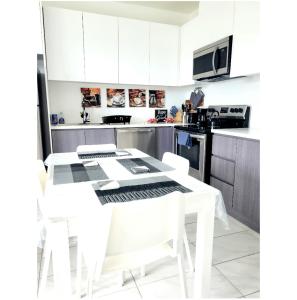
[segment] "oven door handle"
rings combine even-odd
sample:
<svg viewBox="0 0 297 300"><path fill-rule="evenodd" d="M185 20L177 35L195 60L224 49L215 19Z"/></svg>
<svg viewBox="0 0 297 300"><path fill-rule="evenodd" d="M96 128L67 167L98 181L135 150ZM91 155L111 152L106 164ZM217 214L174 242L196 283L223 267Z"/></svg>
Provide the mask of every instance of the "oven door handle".
<svg viewBox="0 0 297 300"><path fill-rule="evenodd" d="M194 135L190 134L191 139L192 138L195 138L199 140L205 140L205 136L203 135Z"/></svg>

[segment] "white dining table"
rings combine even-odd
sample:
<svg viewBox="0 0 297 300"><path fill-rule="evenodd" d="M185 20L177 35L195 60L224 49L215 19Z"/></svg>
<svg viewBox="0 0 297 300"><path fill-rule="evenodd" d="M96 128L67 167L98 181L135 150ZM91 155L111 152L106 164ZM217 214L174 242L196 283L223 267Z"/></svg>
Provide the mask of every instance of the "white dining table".
<svg viewBox="0 0 297 300"><path fill-rule="evenodd" d="M190 176L184 176L174 169L169 171L152 173L138 174L133 174L118 162L117 159L138 158L150 157L148 155L136 149L126 149L132 155L128 156L91 159L97 161L107 175L109 179L118 181L123 180L146 178L151 177L166 176L193 191L185 194L185 206L186 214L197 213L196 254L194 280L193 285L194 289L193 294L195 298L207 297L210 289L210 282L212 258L214 218L218 218L224 223L226 228L228 228L228 219L222 195L220 191L213 187ZM46 209L48 218L59 218L55 225L55 231L57 242L53 244L56 246L52 251L53 273L57 291L61 293L61 299L71 295L71 281L69 251L69 237L77 235L78 229L78 225L75 221L79 216L82 211L100 209L104 207L99 200L92 186L95 181L90 181L61 184L54 184L54 166L78 163L83 163L75 151L70 153L58 153L50 154L44 163L48 168L48 178L45 191L45 195Z"/></svg>

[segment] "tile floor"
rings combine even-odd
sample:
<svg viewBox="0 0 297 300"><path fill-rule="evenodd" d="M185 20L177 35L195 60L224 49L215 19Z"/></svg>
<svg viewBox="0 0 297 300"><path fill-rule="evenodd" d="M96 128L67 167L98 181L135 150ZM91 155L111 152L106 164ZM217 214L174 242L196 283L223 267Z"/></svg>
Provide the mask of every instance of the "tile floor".
<svg viewBox="0 0 297 300"><path fill-rule="evenodd" d="M223 225L219 220L215 220L213 258L213 264L212 268L210 298L260 298L260 246L259 235L244 225L233 218L229 216L230 230L226 230ZM150 265L146 266L146 277L140 277L139 270L132 270L125 273L126 281L124 286L120 287L118 284L118 275L110 274L102 276L94 285L94 299L98 298L107 299L120 299L125 298L130 299L153 298L180 298L180 290L177 265L174 259L169 258ZM195 241L196 219L196 215L189 215L186 219L186 229L190 245L190 249L194 261L195 259ZM71 258L71 268L74 283L75 273L76 247L74 242L70 248ZM53 292L53 283L52 268L50 268L48 276L47 287L47 292L50 299ZM187 268L186 274L189 297L192 296L192 275ZM39 249L38 254L38 269L41 262L41 253ZM83 272L83 280L85 277L85 272Z"/></svg>

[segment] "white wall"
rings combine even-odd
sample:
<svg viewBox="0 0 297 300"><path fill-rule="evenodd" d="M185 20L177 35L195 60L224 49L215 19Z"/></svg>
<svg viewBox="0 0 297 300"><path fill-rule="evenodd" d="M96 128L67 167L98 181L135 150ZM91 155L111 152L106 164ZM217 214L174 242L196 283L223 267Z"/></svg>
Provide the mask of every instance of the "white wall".
<svg viewBox="0 0 297 300"><path fill-rule="evenodd" d="M166 109L168 109L168 114L171 106L176 105L179 109L182 103L189 98L192 91L195 87L195 85L180 87L163 87L132 85L112 85L87 83L69 82L49 81L49 91L50 109L51 113L55 113L64 112L65 123L79 123L83 120L80 118L81 104L81 100L80 87L97 87L101 88L101 108L89 108L85 109L90 113L90 118L91 122L101 122L101 116L117 114L125 114L132 115L131 123L135 123L144 122L148 119L154 117L155 108L148 108L148 89L165 89L166 93ZM260 93L260 75L246 77L216 82L199 82L196 85L203 86L203 91L205 94L205 106L212 105L219 105L246 104L251 106L250 128L261 128ZM126 88L126 108L107 108L106 99L106 88ZM143 88L147 89L147 107L129 108L128 88Z"/></svg>
<svg viewBox="0 0 297 300"><path fill-rule="evenodd" d="M101 117L106 115L123 114L132 115L131 122L132 123L146 122L149 118L155 117L155 108L148 108L148 97L149 89L164 89L166 92L165 96L166 98L165 109L167 109L169 115L169 110L172 106L182 102L186 99L180 98L179 87L164 87L137 85L101 84L73 82L49 81L49 95L50 113L58 113L63 112L66 123L80 123L83 121L80 117L80 111L82 111L81 102L82 100L80 90L81 87L97 87L101 88L101 108L86 108L86 110L90 115L90 122L101 122ZM107 108L106 93L106 88L125 88L125 99L126 103L125 108ZM140 88L146 89L146 107L129 107L129 100L128 89L131 88Z"/></svg>

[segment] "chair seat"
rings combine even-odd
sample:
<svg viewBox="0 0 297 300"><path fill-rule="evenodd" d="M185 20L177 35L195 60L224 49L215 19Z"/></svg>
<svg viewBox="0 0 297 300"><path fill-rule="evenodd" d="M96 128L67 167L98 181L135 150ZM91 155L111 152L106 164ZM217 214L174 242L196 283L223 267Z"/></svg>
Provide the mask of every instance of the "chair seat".
<svg viewBox="0 0 297 300"><path fill-rule="evenodd" d="M142 251L132 252L127 254L111 256L106 257L103 266L103 272L105 273L114 271L132 269L137 268L141 265L151 263L167 256L175 257L176 256L173 248L168 245L168 243L166 243L150 249L145 249Z"/></svg>

